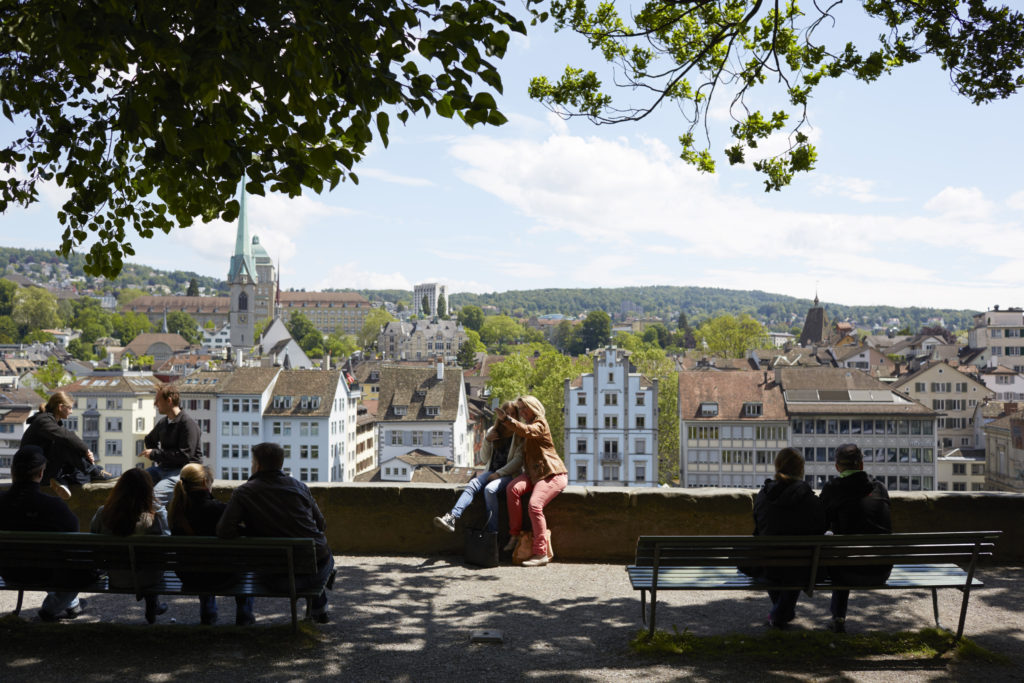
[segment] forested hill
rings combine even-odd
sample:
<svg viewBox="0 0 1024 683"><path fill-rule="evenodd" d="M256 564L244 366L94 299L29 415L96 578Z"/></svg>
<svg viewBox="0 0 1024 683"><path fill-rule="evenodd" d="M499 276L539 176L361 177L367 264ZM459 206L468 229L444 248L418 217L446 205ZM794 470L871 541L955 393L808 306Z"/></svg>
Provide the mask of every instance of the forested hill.
<svg viewBox="0 0 1024 683"><path fill-rule="evenodd" d="M451 293L451 306L457 307L470 304L480 306L490 305L510 314L519 315L558 313L574 315L592 310L603 310L617 318L622 314L656 316L673 323L682 311L692 325L706 318L726 313L734 315L748 313L762 322L778 328L787 328L794 324L801 324L812 302L811 298L799 298L765 292L695 287L651 286L640 287L577 289L546 289L499 292L487 294ZM831 320L850 320L864 325L883 324L893 318L899 319L901 326L915 331L926 325L931 318L942 318L948 329L970 329L974 311L919 307L903 308L882 305L870 306L850 306L829 302L823 303Z"/></svg>
<svg viewBox="0 0 1024 683"><path fill-rule="evenodd" d="M72 254L67 260L48 249L25 249L0 246L0 276L18 273L41 285L69 286L66 280L73 279L79 288L112 293L125 288L137 288L148 292L153 288L167 288L170 294L185 293L191 280L195 279L197 284L206 294L227 293L228 289L225 280L185 271L162 271L141 264L126 263L119 277L113 281L86 275L83 269L85 258L83 254Z"/></svg>

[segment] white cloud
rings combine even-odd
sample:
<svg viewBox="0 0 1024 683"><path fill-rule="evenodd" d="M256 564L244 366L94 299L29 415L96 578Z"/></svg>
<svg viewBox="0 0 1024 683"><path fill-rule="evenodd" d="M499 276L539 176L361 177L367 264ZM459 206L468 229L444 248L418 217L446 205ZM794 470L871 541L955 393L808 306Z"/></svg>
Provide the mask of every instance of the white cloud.
<svg viewBox="0 0 1024 683"><path fill-rule="evenodd" d="M838 195L862 203L892 202L901 201L899 197L887 197L877 193L875 189L876 181L868 179L823 174L814 176L815 182L813 193L821 195Z"/></svg>
<svg viewBox="0 0 1024 683"><path fill-rule="evenodd" d="M1024 212L1024 190L1012 194L1006 201L1006 205L1013 210Z"/></svg>
<svg viewBox="0 0 1024 683"><path fill-rule="evenodd" d="M370 178L389 183L415 187L426 187L435 185L432 181L428 179L409 176L396 175L385 170L369 168L357 168L357 175L361 178Z"/></svg>
<svg viewBox="0 0 1024 683"><path fill-rule="evenodd" d="M412 291L414 287L405 276L397 272L385 273L363 270L357 262L350 261L332 268L325 278L315 285L313 289L342 288L379 289L402 289Z"/></svg>
<svg viewBox="0 0 1024 683"><path fill-rule="evenodd" d="M981 189L974 187L969 188L947 187L925 203L924 208L939 214L946 218L965 221L973 221L986 219L992 212L993 206L991 202L986 199Z"/></svg>

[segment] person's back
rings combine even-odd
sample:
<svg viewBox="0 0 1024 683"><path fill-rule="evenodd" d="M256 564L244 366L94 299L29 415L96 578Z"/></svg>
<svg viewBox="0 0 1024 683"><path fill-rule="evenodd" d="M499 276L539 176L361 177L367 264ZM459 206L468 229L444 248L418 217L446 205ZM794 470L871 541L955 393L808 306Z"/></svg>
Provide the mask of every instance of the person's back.
<svg viewBox="0 0 1024 683"><path fill-rule="evenodd" d="M333 585L334 559L327 542L325 532L326 522L308 487L282 471L284 452L280 445L273 443L262 443L252 447L253 463L253 474L247 482L236 489L217 525L217 535L222 538L233 538L239 536L311 538L315 541L317 560L317 574L296 577L295 585L300 590L326 584L329 589ZM328 620L326 591L310 602L310 614L315 621L325 624ZM272 585L282 586L287 584L288 575L264 575L263 579Z"/></svg>
<svg viewBox="0 0 1024 683"><path fill-rule="evenodd" d="M892 533L892 528L889 495L884 485L863 471L863 457L859 448L854 444L843 444L836 449L836 466L839 476L829 481L822 489L821 497L830 531L836 534L871 534ZM834 584L870 586L884 584L891 571L892 565L868 565L831 568L829 574ZM830 607L832 616L829 628L838 632L844 632L849 596L849 590L834 590Z"/></svg>

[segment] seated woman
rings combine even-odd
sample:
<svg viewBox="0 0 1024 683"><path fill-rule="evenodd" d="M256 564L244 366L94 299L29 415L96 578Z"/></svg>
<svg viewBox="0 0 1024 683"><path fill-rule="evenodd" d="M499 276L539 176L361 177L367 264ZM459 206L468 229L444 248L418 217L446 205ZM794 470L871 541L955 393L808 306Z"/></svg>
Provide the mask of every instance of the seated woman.
<svg viewBox="0 0 1024 683"><path fill-rule="evenodd" d="M165 508L156 504L153 493L153 483L149 474L139 468L132 468L122 474L103 505L96 512L91 522L90 531L94 533L123 536L150 534L155 535L170 535ZM145 616L147 623L155 623L157 616L166 612L168 608L166 604L159 602L159 596L152 593L143 594L146 603ZM112 585L123 586L134 586L134 578L130 571L111 571L109 577ZM159 583L163 571L156 569L137 576L143 588Z"/></svg>
<svg viewBox="0 0 1024 683"><path fill-rule="evenodd" d="M175 485L168 512L171 530L173 535L189 535L216 536L216 527L227 504L216 500L211 491L213 476L209 467L193 463L183 467L180 472L180 478ZM196 588L208 587L213 591L225 584L233 582L237 577L232 574L189 572L178 571L178 575L185 585ZM199 595L201 624L214 625L218 618L216 596L212 593ZM235 596L236 608L235 625L250 625L254 623L252 596Z"/></svg>
<svg viewBox="0 0 1024 683"><path fill-rule="evenodd" d="M452 510L442 516L434 518L434 525L454 533L455 524L480 490L483 489L487 513L486 530L496 532L498 528L499 509L498 496L503 492L510 481L522 471L523 456L522 451L522 439L514 435L506 423L496 417L495 423L488 431L482 445L480 454L485 463L484 471L468 483ZM507 414L517 418L515 404L509 400L500 407Z"/></svg>
<svg viewBox="0 0 1024 683"><path fill-rule="evenodd" d="M56 391L40 408L39 412L28 418L27 427L21 441L21 446L36 446L43 450L48 463L42 479L48 483L57 495L66 500L71 498L71 487L95 481L106 481L114 478L96 465L93 453L76 433L66 428L65 421L72 413L74 401L66 392Z"/></svg>
<svg viewBox="0 0 1024 683"><path fill-rule="evenodd" d="M523 439L523 453L525 472L513 480L506 489L511 538L506 550L514 549L522 524L522 496L532 490L529 506L529 512L533 534L531 557L523 562L525 567L544 566L549 562L549 547L546 535L547 525L543 509L567 486L567 469L554 447L543 404L534 396L526 395L519 398L517 402L518 420L499 408L497 417L509 426L514 433Z"/></svg>
<svg viewBox="0 0 1024 683"><path fill-rule="evenodd" d="M804 460L797 450L788 447L779 451L774 461L775 475L773 479L766 480L755 499L753 510L755 525L754 535L816 535L825 534L826 526L823 506L810 487L804 480ZM769 590L772 605L767 624L777 628L782 628L795 618L795 609L799 596L800 590ZM766 580L791 583L805 583L808 578L808 569L784 567L767 567L760 573Z"/></svg>

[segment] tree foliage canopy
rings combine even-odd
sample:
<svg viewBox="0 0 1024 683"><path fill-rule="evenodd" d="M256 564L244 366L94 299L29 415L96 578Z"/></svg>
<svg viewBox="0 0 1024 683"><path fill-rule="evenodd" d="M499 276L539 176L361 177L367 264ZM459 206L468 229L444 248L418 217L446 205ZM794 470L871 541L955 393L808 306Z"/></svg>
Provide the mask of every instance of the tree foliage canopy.
<svg viewBox="0 0 1024 683"><path fill-rule="evenodd" d="M708 353L717 354L732 358L743 358L749 350L766 347L768 340L767 329L760 323L748 315L737 316L724 315L706 321L695 333L699 346L703 346Z"/></svg>
<svg viewBox="0 0 1024 683"><path fill-rule="evenodd" d="M347 178L359 182L352 170L376 135L387 145L391 112L404 124L412 114L458 116L467 124L504 124L490 90L501 92L501 79L492 60L503 57L512 31L525 33L524 24L504 9L501 0L447 3L442 0L369 0L357 4L313 1L222 3L205 1L80 3L69 0L27 0L0 5L0 106L5 116L28 130L0 147L0 167L15 175L0 184L0 211L38 201L38 184L52 180L72 193L57 215L65 228L60 251L65 255L94 237L85 261L88 273L117 276L125 256L133 255L130 230L144 238L200 219L234 221L239 211L236 190L244 174L247 192L262 196L267 189L296 197L306 187L318 192Z"/></svg>
<svg viewBox="0 0 1024 683"><path fill-rule="evenodd" d="M848 75L867 83L932 53L949 74L955 90L976 104L1008 97L1024 87L1024 15L997 2L978 0L863 0L859 3L870 18L878 21L882 30L875 43L859 46L828 29L845 24L833 15L844 0L822 3L751 0L650 0L631 6L602 2L593 7L585 0L552 0L551 11L557 29L569 29L585 37L611 66L619 91L613 98L595 72L569 66L555 83L540 75L531 82L530 95L564 116L583 116L599 124L642 120L664 103L676 103L689 123L680 138L681 158L703 171L714 172L716 155L711 153L707 117L719 88L731 95L732 145L723 151L730 164L743 163L749 155L757 156L752 166L765 176L766 192L790 184L794 173L812 170L818 153L804 132L812 93L823 81ZM773 87L784 88L785 106L772 112L748 108L747 98L756 91ZM782 155L760 156L758 146L773 134L788 134L789 147ZM704 126L706 144L698 144L694 131ZM622 104L627 92L639 99Z"/></svg>

